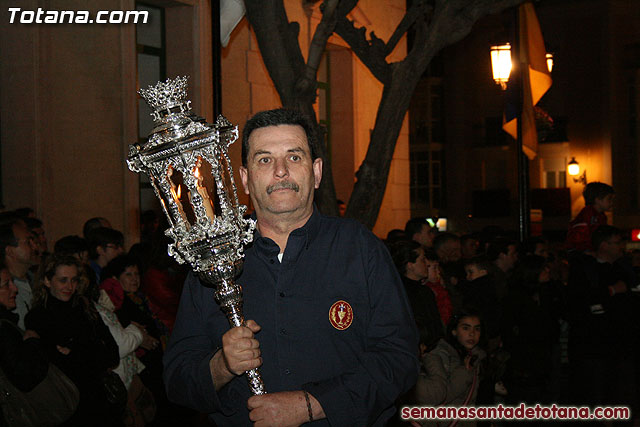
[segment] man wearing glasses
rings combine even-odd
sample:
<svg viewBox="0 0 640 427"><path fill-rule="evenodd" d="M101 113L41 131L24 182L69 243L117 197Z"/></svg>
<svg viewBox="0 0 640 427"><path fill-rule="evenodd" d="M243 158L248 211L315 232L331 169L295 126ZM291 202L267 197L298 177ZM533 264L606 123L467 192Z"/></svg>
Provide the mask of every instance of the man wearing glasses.
<svg viewBox="0 0 640 427"><path fill-rule="evenodd" d="M124 238L121 232L107 227L99 227L90 231L88 234L90 265L96 274L96 283L100 284L102 269L113 259L124 252Z"/></svg>
<svg viewBox="0 0 640 427"><path fill-rule="evenodd" d="M0 226L0 256L2 256L18 290L16 298L16 307L14 311L19 317L18 326L24 330L24 319L31 306L32 295L31 278L29 274L30 267L38 264L39 258L36 243L23 220L13 220Z"/></svg>

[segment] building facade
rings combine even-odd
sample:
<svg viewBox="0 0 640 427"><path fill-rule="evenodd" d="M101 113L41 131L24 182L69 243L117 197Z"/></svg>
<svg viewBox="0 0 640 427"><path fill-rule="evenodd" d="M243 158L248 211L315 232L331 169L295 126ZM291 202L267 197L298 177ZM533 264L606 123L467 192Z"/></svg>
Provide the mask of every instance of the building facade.
<svg viewBox="0 0 640 427"><path fill-rule="evenodd" d="M0 36L0 124L2 203L7 210L30 205L43 221L51 242L67 234L80 234L83 222L90 217L101 216L108 218L114 227L124 231L128 245L138 240L140 211L154 207L155 200L145 180L127 169L125 162L129 145L146 136L151 128L148 110L135 91L168 77L188 74L193 111L213 122L213 107L211 13L209 2L202 0L153 0L137 3L132 0L99 0L89 3L77 0L21 1L18 5L2 0ZM329 143L337 197L348 202L357 169L365 155L383 87L335 34L330 40L319 74L318 118L329 130ZM232 33L229 43L222 51L222 113L241 128L248 117L261 110L279 107L281 103L262 61L255 37L244 17ZM402 228L409 217L408 124L407 119L399 138L382 207L374 232L383 237L391 228ZM150 19L146 24L68 24L26 23L38 9L49 10L88 11L92 18L100 11L147 11ZM383 39L389 37L405 12L405 2L397 0L381 3L374 0L361 0L351 16L357 24L365 26ZM289 20L301 23L299 40L302 52L307 52L313 32L321 17L318 4L305 8L301 2L290 0L285 2ZM402 59L407 49L403 41L387 59L392 61ZM231 147L232 162L236 169L240 164L240 143ZM25 19L9 24L14 6ZM250 203L243 194L241 203Z"/></svg>

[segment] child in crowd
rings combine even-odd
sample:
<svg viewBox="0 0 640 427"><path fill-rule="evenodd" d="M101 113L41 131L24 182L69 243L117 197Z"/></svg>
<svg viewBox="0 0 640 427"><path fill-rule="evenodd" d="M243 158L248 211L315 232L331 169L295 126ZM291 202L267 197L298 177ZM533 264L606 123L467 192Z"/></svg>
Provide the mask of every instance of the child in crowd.
<svg viewBox="0 0 640 427"><path fill-rule="evenodd" d="M435 297L436 303L441 320L444 325L448 324L453 310L451 299L449 292L443 283L437 254L432 249L426 249L425 254L427 271L428 275L423 281L431 290Z"/></svg>
<svg viewBox="0 0 640 427"><path fill-rule="evenodd" d="M501 395L507 394L502 379L508 356L501 348L501 340L500 329L502 308L497 293L496 285L493 276L489 273L491 264L485 256L479 255L465 261L466 281L462 282L458 287L464 307L476 307L483 319L485 327L483 333L487 343L486 349L488 353L488 358L486 364L486 375L481 384L478 397L479 404L494 404L494 393Z"/></svg>
<svg viewBox="0 0 640 427"><path fill-rule="evenodd" d="M609 185L599 182L592 182L586 185L583 195L585 202L585 206L575 218L570 222L566 241L567 249L571 249L581 251L588 251L592 250L591 243L591 236L594 230L600 226L607 224L607 217L605 212L612 210L615 195L614 189Z"/></svg>
<svg viewBox="0 0 640 427"><path fill-rule="evenodd" d="M463 307L473 306L478 308L486 324L485 336L491 344L499 335L500 308L494 281L489 273L490 269L490 263L485 256L479 255L464 261L464 267L467 278L458 287ZM490 347L495 347L495 345L490 345Z"/></svg>
<svg viewBox="0 0 640 427"><path fill-rule="evenodd" d="M470 310L461 310L452 316L447 328L446 338L440 340L432 353L441 359L447 378L447 390L446 397L443 403L446 406L472 406L475 402L479 384L480 364L486 353L478 345L482 334L481 317L477 312Z"/></svg>
<svg viewBox="0 0 640 427"><path fill-rule="evenodd" d="M439 314L435 297L432 291L425 285L423 281L428 278L428 272L424 248L418 243L414 241L404 240L390 244L390 252L395 265L401 277L415 319L421 322L425 327L429 328L430 335L436 339L443 336L444 327Z"/></svg>

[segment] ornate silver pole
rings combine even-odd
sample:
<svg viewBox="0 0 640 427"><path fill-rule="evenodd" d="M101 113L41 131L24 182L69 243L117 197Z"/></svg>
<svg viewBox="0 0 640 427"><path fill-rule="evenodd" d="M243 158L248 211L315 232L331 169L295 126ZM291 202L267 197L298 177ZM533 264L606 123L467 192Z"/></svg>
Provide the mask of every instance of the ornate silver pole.
<svg viewBox="0 0 640 427"><path fill-rule="evenodd" d="M215 288L215 298L233 327L244 325L244 318L242 310L242 288L234 281L242 271L243 259L243 245L252 241L256 221L242 218L247 207L238 203L237 191L227 147L238 138L238 129L220 115L213 126L191 112L190 102L187 98L187 77L176 77L138 91L152 109L155 126L146 143L130 145L127 163L132 171L145 173L149 178L151 184L169 221L170 227L164 233L174 241L169 246L169 253L180 263L188 262L204 284ZM266 393L259 371L255 369L246 372L251 390L254 395Z"/></svg>

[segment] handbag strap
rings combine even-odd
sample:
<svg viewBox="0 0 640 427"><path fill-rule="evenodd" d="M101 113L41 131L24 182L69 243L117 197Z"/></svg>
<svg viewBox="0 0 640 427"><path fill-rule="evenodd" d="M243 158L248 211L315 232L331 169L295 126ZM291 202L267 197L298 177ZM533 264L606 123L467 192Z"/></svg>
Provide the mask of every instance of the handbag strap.
<svg viewBox="0 0 640 427"><path fill-rule="evenodd" d="M470 386L466 397L465 400L461 406L467 406L471 400L474 391L476 386L478 377L478 372L474 372L473 380L471 386ZM452 420L452 422L447 426L450 427L455 427L457 424L459 420L457 418L456 420Z"/></svg>

